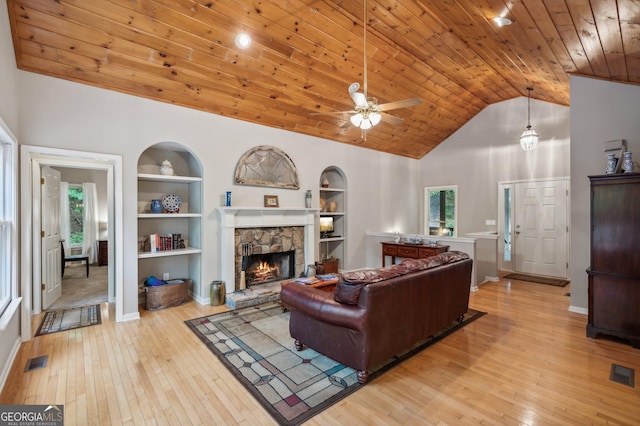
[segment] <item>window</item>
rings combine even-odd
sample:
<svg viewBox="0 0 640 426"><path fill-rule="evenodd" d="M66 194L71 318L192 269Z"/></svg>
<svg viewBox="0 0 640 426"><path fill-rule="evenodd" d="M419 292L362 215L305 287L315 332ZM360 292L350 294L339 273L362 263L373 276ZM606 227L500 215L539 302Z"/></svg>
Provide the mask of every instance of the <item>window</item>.
<svg viewBox="0 0 640 426"><path fill-rule="evenodd" d="M0 126L0 243L0 316L4 313L11 301L17 295L16 270L17 243L16 222L16 193L15 189L17 168L15 150L15 145L6 135Z"/></svg>
<svg viewBox="0 0 640 426"><path fill-rule="evenodd" d="M69 246L72 247L81 247L83 243L84 219L84 197L82 185L73 184L69 184L68 191L69 230L70 231Z"/></svg>
<svg viewBox="0 0 640 426"><path fill-rule="evenodd" d="M432 187L426 187L424 192L425 196L425 234L437 236L457 236L457 186Z"/></svg>

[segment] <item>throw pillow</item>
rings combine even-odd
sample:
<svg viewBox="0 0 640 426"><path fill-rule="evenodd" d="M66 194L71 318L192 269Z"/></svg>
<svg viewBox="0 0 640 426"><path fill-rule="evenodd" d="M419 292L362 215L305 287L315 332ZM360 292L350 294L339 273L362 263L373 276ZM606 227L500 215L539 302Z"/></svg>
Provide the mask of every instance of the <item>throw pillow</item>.
<svg viewBox="0 0 640 426"><path fill-rule="evenodd" d="M357 305L361 291L365 284L363 283L359 283L353 284L340 281L336 286L336 289L334 295L334 300L340 303L353 305Z"/></svg>

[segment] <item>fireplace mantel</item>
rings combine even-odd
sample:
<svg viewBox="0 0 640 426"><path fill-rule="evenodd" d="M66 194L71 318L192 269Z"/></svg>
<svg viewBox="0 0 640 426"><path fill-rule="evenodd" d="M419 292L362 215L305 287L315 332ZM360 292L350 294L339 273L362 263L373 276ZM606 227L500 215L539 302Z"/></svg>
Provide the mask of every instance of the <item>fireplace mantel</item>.
<svg viewBox="0 0 640 426"><path fill-rule="evenodd" d="M221 278L225 283L226 293L232 293L236 290L235 275L235 229L240 228L254 228L288 226L304 226L304 240L305 264L313 264L315 257L315 216L319 209L297 208L270 208L248 207L217 207L220 222L221 258Z"/></svg>

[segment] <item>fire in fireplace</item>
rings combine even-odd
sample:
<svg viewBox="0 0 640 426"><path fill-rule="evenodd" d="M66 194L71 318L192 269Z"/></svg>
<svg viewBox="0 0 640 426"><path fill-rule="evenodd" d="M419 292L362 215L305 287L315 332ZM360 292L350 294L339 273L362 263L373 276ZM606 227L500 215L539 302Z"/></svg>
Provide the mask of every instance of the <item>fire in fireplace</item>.
<svg viewBox="0 0 640 426"><path fill-rule="evenodd" d="M295 251L287 251L283 252L247 255L245 262L246 267L245 272L247 287L254 285L261 284L273 281L278 281L288 279L294 277L295 273Z"/></svg>

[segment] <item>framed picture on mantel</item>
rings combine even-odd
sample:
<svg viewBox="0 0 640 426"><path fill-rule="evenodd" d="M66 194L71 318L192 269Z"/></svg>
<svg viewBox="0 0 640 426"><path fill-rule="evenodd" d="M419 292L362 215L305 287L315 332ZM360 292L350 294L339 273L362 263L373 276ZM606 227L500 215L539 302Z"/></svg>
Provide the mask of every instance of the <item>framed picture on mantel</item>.
<svg viewBox="0 0 640 426"><path fill-rule="evenodd" d="M271 208L275 208L279 207L278 195L265 195L264 198L264 207Z"/></svg>

